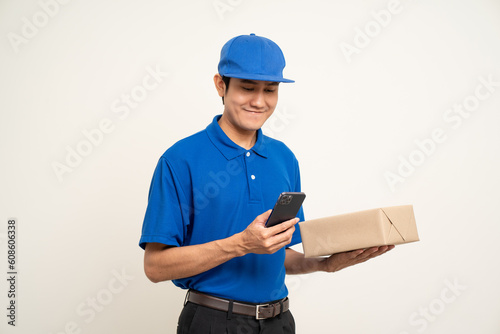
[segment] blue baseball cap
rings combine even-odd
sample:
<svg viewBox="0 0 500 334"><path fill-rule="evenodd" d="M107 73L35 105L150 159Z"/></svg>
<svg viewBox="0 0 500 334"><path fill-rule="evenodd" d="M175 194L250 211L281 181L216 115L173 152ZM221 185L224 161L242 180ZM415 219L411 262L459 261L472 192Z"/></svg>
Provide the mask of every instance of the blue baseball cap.
<svg viewBox="0 0 500 334"><path fill-rule="evenodd" d="M292 80L283 78L283 70L286 64L282 51L277 44L269 39L253 34L247 35L242 35L235 37L230 40L223 46L218 67L218 71L221 76L232 77L242 79L277 82L295 82Z"/></svg>

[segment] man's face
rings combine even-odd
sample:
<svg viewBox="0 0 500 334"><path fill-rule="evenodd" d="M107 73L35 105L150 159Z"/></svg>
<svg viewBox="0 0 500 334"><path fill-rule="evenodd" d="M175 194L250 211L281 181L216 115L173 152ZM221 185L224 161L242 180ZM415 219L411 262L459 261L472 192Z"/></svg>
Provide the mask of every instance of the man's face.
<svg viewBox="0 0 500 334"><path fill-rule="evenodd" d="M228 121L239 131L255 131L261 128L265 122L272 114L276 107L278 99L278 91L279 83L275 82L251 80L231 78L228 89L222 82L223 90L218 88L219 95L224 97L224 114Z"/></svg>

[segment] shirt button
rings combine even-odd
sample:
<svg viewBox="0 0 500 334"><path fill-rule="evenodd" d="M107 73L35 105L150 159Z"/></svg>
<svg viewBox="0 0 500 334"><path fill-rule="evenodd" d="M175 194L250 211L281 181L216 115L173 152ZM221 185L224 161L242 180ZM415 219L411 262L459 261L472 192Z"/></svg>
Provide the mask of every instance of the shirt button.
<svg viewBox="0 0 500 334"><path fill-rule="evenodd" d="M255 178L255 175L251 175L251 179L254 180L255 180L256 176Z"/></svg>
<svg viewBox="0 0 500 334"><path fill-rule="evenodd" d="M250 152L247 152L246 155L248 158L250 156Z"/></svg>

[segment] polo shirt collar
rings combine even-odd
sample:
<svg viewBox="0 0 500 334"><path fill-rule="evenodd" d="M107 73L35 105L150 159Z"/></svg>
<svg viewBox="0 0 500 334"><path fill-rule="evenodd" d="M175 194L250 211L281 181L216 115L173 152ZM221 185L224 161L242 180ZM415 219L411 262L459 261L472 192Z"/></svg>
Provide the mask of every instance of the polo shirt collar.
<svg viewBox="0 0 500 334"><path fill-rule="evenodd" d="M212 123L207 126L206 130L209 137L212 142L228 161L248 152L247 150L233 142L225 133L221 128L218 121L222 115L218 115L213 118ZM265 143L265 139L260 128L257 132L257 139L255 144L250 150L263 157L267 159L267 151Z"/></svg>

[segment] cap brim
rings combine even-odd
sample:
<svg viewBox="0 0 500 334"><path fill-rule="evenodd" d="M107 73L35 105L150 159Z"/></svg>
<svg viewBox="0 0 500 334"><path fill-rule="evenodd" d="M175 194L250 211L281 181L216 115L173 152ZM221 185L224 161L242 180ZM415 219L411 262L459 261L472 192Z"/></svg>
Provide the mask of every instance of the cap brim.
<svg viewBox="0 0 500 334"><path fill-rule="evenodd" d="M264 81L277 82L290 83L294 83L295 81L293 80L275 76L264 75L254 74L244 74L240 73L234 74L226 73L228 74L221 74L220 72L220 75L234 78L251 80Z"/></svg>

